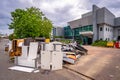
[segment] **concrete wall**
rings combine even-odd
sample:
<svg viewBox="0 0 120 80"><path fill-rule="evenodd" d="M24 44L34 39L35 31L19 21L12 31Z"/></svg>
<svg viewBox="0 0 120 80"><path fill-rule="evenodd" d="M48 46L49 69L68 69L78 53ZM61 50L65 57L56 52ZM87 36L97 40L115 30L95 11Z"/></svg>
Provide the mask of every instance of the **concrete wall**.
<svg viewBox="0 0 120 80"><path fill-rule="evenodd" d="M100 30L100 27L103 27L103 31L99 31L99 35L99 39L103 38L101 39L106 40L107 38L107 41L109 37L109 40L113 40L113 32L114 20L115 16L108 10L105 8L101 8L97 10L97 24L105 23L105 24L101 26L99 26L99 30ZM106 24L107 24L109 25L104 25ZM107 26L110 25L112 26ZM107 32L106 30L107 27ZM109 32L108 30L109 28Z"/></svg>
<svg viewBox="0 0 120 80"><path fill-rule="evenodd" d="M104 26L99 26L99 41L100 39L104 40ZM100 31L100 28L102 28L102 31Z"/></svg>
<svg viewBox="0 0 120 80"><path fill-rule="evenodd" d="M113 39L116 40L117 40L118 36L120 36L120 25L119 27L115 27L113 33L114 33L113 36L114 36Z"/></svg>
<svg viewBox="0 0 120 80"><path fill-rule="evenodd" d="M104 10L104 16L105 14L104 18L105 16L104 22L113 26L114 26L114 21L115 15L112 14L107 8L103 8Z"/></svg>
<svg viewBox="0 0 120 80"><path fill-rule="evenodd" d="M84 17L91 16L92 15L92 11L89 12L84 14L82 14L82 19Z"/></svg>
<svg viewBox="0 0 120 80"><path fill-rule="evenodd" d="M114 26L114 19L115 17L109 10L104 7L97 10L97 24L104 23Z"/></svg>
<svg viewBox="0 0 120 80"><path fill-rule="evenodd" d="M103 8L99 8L96 12L97 18L97 24L99 24L104 23L104 9Z"/></svg>
<svg viewBox="0 0 120 80"><path fill-rule="evenodd" d="M75 20L68 22L68 25L72 28L70 29L76 28L81 26L81 19L76 19L78 20Z"/></svg>
<svg viewBox="0 0 120 80"><path fill-rule="evenodd" d="M81 20L81 26L93 25L91 24L93 24L93 17L94 16L90 15L86 17L83 17Z"/></svg>
<svg viewBox="0 0 120 80"><path fill-rule="evenodd" d="M62 27L54 27L53 30L53 36L64 36L64 28Z"/></svg>
<svg viewBox="0 0 120 80"><path fill-rule="evenodd" d="M98 40L98 35L99 37L98 30L99 30L97 24L97 10L100 8L95 5L94 4L92 8L93 18L92 16L93 24L93 42L97 40Z"/></svg>
<svg viewBox="0 0 120 80"><path fill-rule="evenodd" d="M116 26L120 26L120 17L118 17L114 19L114 25Z"/></svg>
<svg viewBox="0 0 120 80"><path fill-rule="evenodd" d="M108 37L110 42L110 40L113 40L113 27L112 27L105 25L104 26L104 39L105 41L107 39L108 41ZM107 31L106 29L107 27ZM108 29L109 29L109 30L108 31Z"/></svg>

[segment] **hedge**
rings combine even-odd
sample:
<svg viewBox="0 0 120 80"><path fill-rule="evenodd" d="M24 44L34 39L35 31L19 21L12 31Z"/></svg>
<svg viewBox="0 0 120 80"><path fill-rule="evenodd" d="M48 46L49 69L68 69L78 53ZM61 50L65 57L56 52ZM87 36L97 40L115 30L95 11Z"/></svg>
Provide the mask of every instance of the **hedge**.
<svg viewBox="0 0 120 80"><path fill-rule="evenodd" d="M107 41L99 40L95 41L93 44L92 42L92 46L97 46L106 47L107 43Z"/></svg>

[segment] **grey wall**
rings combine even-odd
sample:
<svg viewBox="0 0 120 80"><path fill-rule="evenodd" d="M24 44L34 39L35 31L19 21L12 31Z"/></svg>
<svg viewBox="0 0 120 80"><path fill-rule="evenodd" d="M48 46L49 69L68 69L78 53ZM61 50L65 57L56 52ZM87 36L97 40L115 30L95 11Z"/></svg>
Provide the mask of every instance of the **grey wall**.
<svg viewBox="0 0 120 80"><path fill-rule="evenodd" d="M82 15L82 18L85 17L92 15L92 11L89 12Z"/></svg>
<svg viewBox="0 0 120 80"><path fill-rule="evenodd" d="M64 36L64 28L62 27L54 27L53 30L53 36Z"/></svg>
<svg viewBox="0 0 120 80"><path fill-rule="evenodd" d="M81 19L81 26L92 25L93 23L93 16L92 15L88 15L90 16L84 17Z"/></svg>
<svg viewBox="0 0 120 80"><path fill-rule="evenodd" d="M120 32L120 25L119 27L115 27L114 30L113 34L114 33L113 35L115 40L117 40L118 36L120 36L119 30Z"/></svg>
<svg viewBox="0 0 120 80"><path fill-rule="evenodd" d="M97 18L97 24L104 23L104 9L103 8L99 8L96 12Z"/></svg>
<svg viewBox="0 0 120 80"><path fill-rule="evenodd" d="M93 42L97 40L98 40L99 37L97 36L99 35L98 32L99 29L97 25L97 10L100 8L95 5L94 4L92 8L93 14L93 18L92 16L93 22Z"/></svg>
<svg viewBox="0 0 120 80"><path fill-rule="evenodd" d="M75 20L68 22L68 25L70 25L71 29L76 28L80 26L81 26L81 19L76 19L78 20Z"/></svg>
<svg viewBox="0 0 120 80"><path fill-rule="evenodd" d="M118 17L114 19L114 22L115 26L120 26L120 17Z"/></svg>
<svg viewBox="0 0 120 80"><path fill-rule="evenodd" d="M105 16L104 22L113 26L114 26L114 21L115 15L112 14L107 8L103 8L104 10L104 16L105 14L104 18Z"/></svg>
<svg viewBox="0 0 120 80"><path fill-rule="evenodd" d="M75 28L88 25L92 25L93 23L93 16L91 15L87 15L85 18L85 16L80 19L79 19L72 21L68 22L68 23L72 29Z"/></svg>
<svg viewBox="0 0 120 80"><path fill-rule="evenodd" d="M104 23L114 26L114 19L115 17L109 10L104 7L97 10L97 24Z"/></svg>

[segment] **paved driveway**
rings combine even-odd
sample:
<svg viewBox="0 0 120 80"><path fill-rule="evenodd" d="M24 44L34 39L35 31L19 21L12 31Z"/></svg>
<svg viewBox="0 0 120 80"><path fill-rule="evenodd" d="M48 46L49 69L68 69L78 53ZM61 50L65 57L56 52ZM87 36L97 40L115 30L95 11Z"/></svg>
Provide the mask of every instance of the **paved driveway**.
<svg viewBox="0 0 120 80"><path fill-rule="evenodd" d="M96 80L120 80L120 49L110 48L95 47L91 46L84 46L87 50L88 48L88 55L86 56L84 56L80 58L78 63L74 65L65 65L71 69L73 69L90 77L94 78Z"/></svg>

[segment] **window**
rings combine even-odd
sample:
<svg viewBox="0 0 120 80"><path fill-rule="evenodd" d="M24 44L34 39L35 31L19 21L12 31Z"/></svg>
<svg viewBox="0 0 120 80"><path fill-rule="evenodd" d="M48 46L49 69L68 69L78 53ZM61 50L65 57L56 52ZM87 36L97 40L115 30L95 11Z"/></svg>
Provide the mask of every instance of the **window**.
<svg viewBox="0 0 120 80"><path fill-rule="evenodd" d="M102 27L100 27L100 31L102 31Z"/></svg>
<svg viewBox="0 0 120 80"><path fill-rule="evenodd" d="M107 27L106 30L107 32Z"/></svg>

